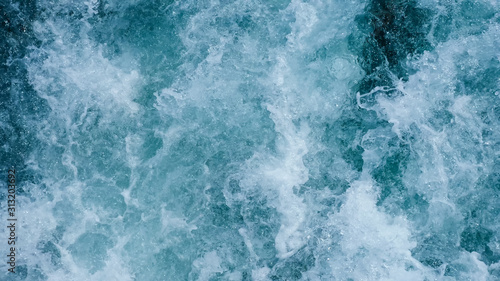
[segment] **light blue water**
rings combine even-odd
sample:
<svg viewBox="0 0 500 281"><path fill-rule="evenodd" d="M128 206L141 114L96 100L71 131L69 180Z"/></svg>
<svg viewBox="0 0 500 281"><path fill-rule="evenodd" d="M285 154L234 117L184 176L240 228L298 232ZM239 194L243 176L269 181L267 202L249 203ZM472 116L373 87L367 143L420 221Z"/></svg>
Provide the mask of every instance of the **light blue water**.
<svg viewBox="0 0 500 281"><path fill-rule="evenodd" d="M1 29L0 165L3 176L11 165L18 169L18 223L17 274L8 274L6 262L0 262L0 280L257 280L500 280L500 3L495 0L392 0L313 1L201 0L171 1L150 0L24 1L4 0L0 5ZM6 180L1 181L0 221L7 222ZM0 242L3 254L9 249L6 240ZM8 237L7 228L1 227L1 237Z"/></svg>

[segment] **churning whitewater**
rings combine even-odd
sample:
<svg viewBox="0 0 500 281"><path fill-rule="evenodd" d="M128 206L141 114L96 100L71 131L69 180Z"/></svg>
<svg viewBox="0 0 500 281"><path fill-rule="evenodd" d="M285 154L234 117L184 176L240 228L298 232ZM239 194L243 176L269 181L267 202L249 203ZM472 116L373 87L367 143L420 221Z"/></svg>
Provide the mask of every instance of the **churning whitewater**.
<svg viewBox="0 0 500 281"><path fill-rule="evenodd" d="M255 280L418 281L500 281L500 2L491 0L175 0L0 0L0 173L0 280L111 281ZM16 170L15 209L15 273L10 270L9 216L12 167Z"/></svg>

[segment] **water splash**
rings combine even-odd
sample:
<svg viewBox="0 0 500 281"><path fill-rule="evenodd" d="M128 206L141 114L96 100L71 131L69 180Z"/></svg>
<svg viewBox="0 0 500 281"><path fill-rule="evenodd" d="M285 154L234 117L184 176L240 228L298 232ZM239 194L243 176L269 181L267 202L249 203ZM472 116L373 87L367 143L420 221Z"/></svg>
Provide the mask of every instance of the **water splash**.
<svg viewBox="0 0 500 281"><path fill-rule="evenodd" d="M20 172L18 201L20 218L18 273L8 276L5 264L0 266L2 279L15 280L497 280L500 276L499 223L498 219L499 165L500 20L498 3L491 1L277 1L69 1L41 1L21 3L11 1L2 7L1 35L7 43L1 50L2 68L7 75L1 77L2 98L0 113L2 172L14 164ZM7 209L4 192L0 206Z"/></svg>

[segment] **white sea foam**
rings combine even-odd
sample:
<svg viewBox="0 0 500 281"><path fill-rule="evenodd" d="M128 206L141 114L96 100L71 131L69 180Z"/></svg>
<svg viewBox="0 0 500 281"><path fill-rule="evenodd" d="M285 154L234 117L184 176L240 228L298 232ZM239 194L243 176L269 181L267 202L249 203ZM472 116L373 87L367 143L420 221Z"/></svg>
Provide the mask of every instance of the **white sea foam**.
<svg viewBox="0 0 500 281"><path fill-rule="evenodd" d="M29 80L37 94L46 100L50 110L48 120L40 120L35 135L39 142L26 160L28 170L38 177L21 187L27 192L19 196L20 238L19 261L28 268L28 280L211 280L494 280L500 271L498 266L500 222L497 216L495 178L489 177L498 166L498 114L492 106L497 103L500 81L488 78L498 68L500 43L498 15L487 12L499 8L495 1L451 3L456 19L448 37L426 36L433 46L419 56L408 57L407 67L412 70L408 77L358 96L358 109L353 91L365 74L349 37L362 23L354 17L365 12L366 1L273 1L269 4L256 1L187 1L168 5L142 1L86 1L79 3L68 1L39 1L45 10L33 27L40 44L31 48L27 59ZM440 16L451 10L445 2L419 1L419 6L435 10L431 30L437 30ZM487 11L467 27L459 12L469 5L473 11ZM148 56L163 51L157 46L171 47L156 69ZM469 226L472 236L486 237L476 249L465 240ZM160 28L175 28L171 38L156 30L154 21L161 21ZM99 38L99 27L114 29L113 38ZM129 25L142 21L154 16L144 29ZM135 27L146 40L132 38ZM484 75L484 85L472 79ZM375 102L362 104L371 95Z"/></svg>

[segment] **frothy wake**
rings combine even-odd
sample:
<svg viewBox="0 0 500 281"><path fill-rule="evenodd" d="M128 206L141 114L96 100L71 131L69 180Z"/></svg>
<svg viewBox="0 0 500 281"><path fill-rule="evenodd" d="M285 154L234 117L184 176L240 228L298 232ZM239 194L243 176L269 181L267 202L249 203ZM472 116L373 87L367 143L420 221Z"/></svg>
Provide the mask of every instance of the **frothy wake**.
<svg viewBox="0 0 500 281"><path fill-rule="evenodd" d="M494 1L375 0L369 1L141 1L38 1L29 4L10 1L3 6L1 35L6 45L1 50L3 75L0 117L2 172L14 165L19 172L18 207L19 221L17 274L8 274L5 262L0 267L1 280L487 280L500 279L499 212L500 165L500 5ZM1 194L0 208L7 209L5 192Z"/></svg>

